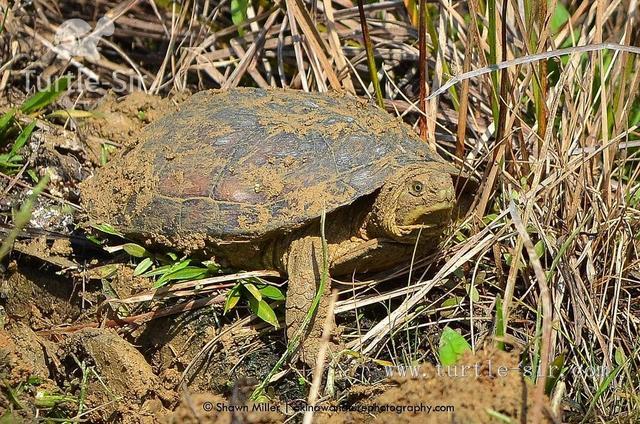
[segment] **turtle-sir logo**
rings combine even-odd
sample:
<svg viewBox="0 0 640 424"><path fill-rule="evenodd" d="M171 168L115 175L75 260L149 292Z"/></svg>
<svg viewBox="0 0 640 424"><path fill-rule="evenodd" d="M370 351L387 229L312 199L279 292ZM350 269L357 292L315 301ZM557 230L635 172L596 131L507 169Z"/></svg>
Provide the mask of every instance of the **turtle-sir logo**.
<svg viewBox="0 0 640 424"><path fill-rule="evenodd" d="M114 29L114 25L111 18L105 16L100 18L93 30L90 24L81 19L69 19L62 23L57 29L54 40L54 51L60 56L65 59L73 57L84 57L94 61L99 59L100 55L97 49L98 43L101 37L113 35Z"/></svg>

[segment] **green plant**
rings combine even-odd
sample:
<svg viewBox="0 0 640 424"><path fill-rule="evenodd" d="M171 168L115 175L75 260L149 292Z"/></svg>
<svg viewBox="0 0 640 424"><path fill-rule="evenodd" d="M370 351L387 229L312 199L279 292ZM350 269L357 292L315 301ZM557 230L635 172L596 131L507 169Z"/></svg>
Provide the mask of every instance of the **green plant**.
<svg viewBox="0 0 640 424"><path fill-rule="evenodd" d="M248 16L247 12L249 4L249 0L231 0L231 15L233 23L238 26L247 21ZM239 27L238 32L241 36L244 34L244 30Z"/></svg>
<svg viewBox="0 0 640 424"><path fill-rule="evenodd" d="M52 84L45 89L38 92L23 102L20 108L20 111L25 114L32 114L40 111L54 102L64 93L67 91L71 80L67 75L59 78Z"/></svg>
<svg viewBox="0 0 640 424"><path fill-rule="evenodd" d="M255 277L253 279L242 280L231 289L227 295L224 310L224 315L234 308L242 298L246 299L250 311L264 321L278 328L279 324L275 313L265 299L280 301L286 299L280 289L272 285L266 284Z"/></svg>
<svg viewBox="0 0 640 424"><path fill-rule="evenodd" d="M199 262L187 257L180 257L173 252L159 253L152 252L138 244L127 240L124 235L108 224L103 223L92 226L96 229L110 235L124 239L128 242L112 246L105 246L104 250L110 253L115 253L119 251L123 251L133 258L140 259L135 268L134 275L149 278L155 278L153 288L159 288L173 281L192 281L218 274L221 267L213 261L205 261ZM97 244L102 245L103 241L96 237L91 235L90 240Z"/></svg>
<svg viewBox="0 0 640 424"><path fill-rule="evenodd" d="M19 108L13 108L4 113L0 119L0 145L10 144L8 138L17 131L18 135L13 142L8 153L0 154L0 171L4 173L11 174L23 166L23 158L19 153L29 140L37 124L35 119L31 120L26 126L18 128L19 124L16 121L16 115L18 112L29 115L40 111L51 104L62 94L68 89L70 80L69 77L61 77L48 87L25 100ZM54 112L49 116L57 116L61 112Z"/></svg>
<svg viewBox="0 0 640 424"><path fill-rule="evenodd" d="M439 357L441 365L446 366L455 365L462 355L468 351L471 351L471 347L464 337L461 334L447 326L444 329L441 335L439 343Z"/></svg>
<svg viewBox="0 0 640 424"><path fill-rule="evenodd" d="M3 388L14 409L22 410L26 408L20 401L20 397L26 392L36 390L34 404L35 408L48 409L54 408L63 403L78 403L77 397L51 393L37 388L42 384L42 380L36 376L30 376L23 381L21 381L16 387L12 387L3 377L1 380Z"/></svg>
<svg viewBox="0 0 640 424"><path fill-rule="evenodd" d="M19 153L19 152L29 139L36 125L36 121L33 121L23 128L13 144L10 151L8 153L0 154L0 168L3 172L11 174L17 169L23 166L22 162L23 158Z"/></svg>
<svg viewBox="0 0 640 424"><path fill-rule="evenodd" d="M37 198L49 182L48 174L44 176L33 189L31 193L24 202L19 210L14 217L13 222L13 228L0 246L0 261L8 254L15 240L24 227L28 224L31 217L34 205Z"/></svg>
<svg viewBox="0 0 640 424"><path fill-rule="evenodd" d="M358 0L358 7L363 38L363 43L365 48L367 59L367 63L369 70L369 74L373 85L375 98L377 103L380 108L384 108L384 100L377 72L377 67L375 61L373 46L369 32L364 9L364 4L363 0Z"/></svg>

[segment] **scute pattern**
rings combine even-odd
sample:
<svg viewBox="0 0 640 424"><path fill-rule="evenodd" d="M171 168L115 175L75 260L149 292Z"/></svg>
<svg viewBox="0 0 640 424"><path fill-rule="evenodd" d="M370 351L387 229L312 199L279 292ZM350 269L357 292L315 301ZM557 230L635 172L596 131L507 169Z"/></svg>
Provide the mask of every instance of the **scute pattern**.
<svg viewBox="0 0 640 424"><path fill-rule="evenodd" d="M279 229L292 229L320 216L323 209L328 213L378 189L390 175L402 166L432 160L440 161L407 125L375 107L355 98L333 94L315 94L284 90L265 90L244 88L223 92L214 90L197 93L174 113L152 124L145 129L142 142L131 153L141 149L153 158L154 179L158 182L151 201L141 210L133 209L122 211L130 215L130 223L137 232L163 234L169 237L193 231L201 232L218 239L251 239ZM129 204L136 204L135 199L130 199Z"/></svg>

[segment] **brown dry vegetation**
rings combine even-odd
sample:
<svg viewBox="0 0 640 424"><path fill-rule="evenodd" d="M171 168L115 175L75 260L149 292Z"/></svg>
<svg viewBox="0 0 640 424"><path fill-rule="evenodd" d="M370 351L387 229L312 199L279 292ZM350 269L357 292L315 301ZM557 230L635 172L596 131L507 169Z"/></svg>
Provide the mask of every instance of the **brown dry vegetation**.
<svg viewBox="0 0 640 424"><path fill-rule="evenodd" d="M334 309L346 343L356 353L330 367L331 378L316 379L329 404L358 397L346 387L377 382L382 372L368 357L399 365L438 361L438 336L446 325L460 331L476 350L496 343L521 354L523 366L563 366L558 379L530 381L535 413L570 422L637 422L640 418L640 241L640 191L638 157L640 142L640 49L621 50L615 45L640 46L638 1L426 1L424 66L421 70L418 2L389 0L365 4L364 10L385 108L415 127L443 156L465 170L459 182L469 211L455 223L436 258L417 258L410 266L345 285ZM191 91L239 86L284 87L312 91L342 90L363 97L376 98L363 40L359 6L351 0L252 2L241 26L233 24L229 1L0 1L0 111L4 112L61 75L73 74L72 86L47 112L64 109L100 110L89 118L74 113L62 118L18 115L20 126L37 119L36 130L22 153L21 167L0 173L1 228L15 225L15 211L28 195L34 176L52 175L22 236L68 237L71 210L78 209L78 184L120 149L129 146L136 130L179 103ZM176 407L181 393L180 372L191 378L193 391L214 391L236 400L266 374L284 349L282 334L244 311L220 318L226 293L237 278L274 276L267 272L176 283L155 293L149 280L131 275L138 261L120 251L110 257L74 237L74 253L60 243L16 244L2 263L0 286L0 407L23 417L47 416L144 421ZM96 57L70 57L55 53L55 32L66 19L82 18L93 27L105 15L115 22L115 32L100 39ZM103 338L115 346L112 360L125 365L115 380L143 372L151 383L131 386L134 397L115 405L99 377L110 372L88 341ZM314 372L286 367L267 393L286 401L305 397ZM72 396L55 407L33 401L37 391ZM173 420L195 420L196 408L187 395ZM117 356L137 351L113 331L86 329L97 324L114 328L143 354L126 360ZM171 100L139 95L120 104L114 100L134 89ZM609 44L554 57L559 49L603 43ZM424 99L448 81L457 82L442 93ZM28 379L37 374L50 374L40 386ZM237 374L254 380L228 387ZM552 404L538 411L545 388ZM11 141L6 136L0 154L11 150ZM493 73L485 66L501 62L505 65ZM244 419L278 421L271 415ZM38 346L33 356L22 346ZM549 52L541 61L531 55ZM473 69L479 72L451 80ZM131 365L146 360L151 367Z"/></svg>

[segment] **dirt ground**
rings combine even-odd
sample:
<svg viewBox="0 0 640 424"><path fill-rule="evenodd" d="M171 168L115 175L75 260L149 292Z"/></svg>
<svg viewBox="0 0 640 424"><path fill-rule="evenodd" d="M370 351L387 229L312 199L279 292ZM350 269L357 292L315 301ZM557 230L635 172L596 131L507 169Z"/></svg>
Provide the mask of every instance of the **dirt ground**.
<svg viewBox="0 0 640 424"><path fill-rule="evenodd" d="M301 419L304 391L281 386L269 404L258 406L246 401L251 388L275 363L277 356L253 329L241 328L220 339L208 360L200 362L186 382L182 382L182 373L208 341L225 329L215 326L215 311L205 310L154 320L140 327L94 328L98 308L81 309L78 289L66 278L52 278L59 284L52 284L51 274L34 266L33 259L24 264L12 264L2 283L2 328L0 332L0 373L3 377L3 394L0 398L0 408L11 417L28 422L45 410L48 417L78 416L90 422L119 422L130 423L229 422L276 423L291 417L296 423ZM484 423L499 422L498 417L509 417L515 422L531 422L532 394L533 388L518 371L518 356L488 349L461 358L457 369L437 368L430 364L420 366L419 379L396 376L367 385L354 386L341 392L341 402L329 399L318 404L316 418L321 423L398 422L444 422ZM117 285L143 289L130 272L122 271ZM85 327L74 331L50 332L51 328L69 322L85 323ZM260 346L244 358L237 354L253 344ZM450 408L446 413L427 408ZM94 301L102 302L98 294Z"/></svg>

